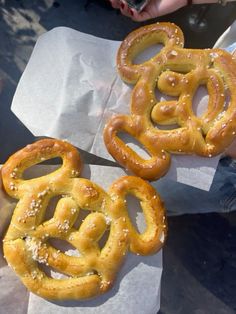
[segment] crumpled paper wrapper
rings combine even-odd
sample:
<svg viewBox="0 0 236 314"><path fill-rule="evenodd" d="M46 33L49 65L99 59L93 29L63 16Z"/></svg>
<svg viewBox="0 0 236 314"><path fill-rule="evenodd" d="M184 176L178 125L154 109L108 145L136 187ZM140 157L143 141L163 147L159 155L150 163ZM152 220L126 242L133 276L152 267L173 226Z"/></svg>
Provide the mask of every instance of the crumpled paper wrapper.
<svg viewBox="0 0 236 314"><path fill-rule="evenodd" d="M162 270L162 250L156 254L151 256L138 256L128 253L124 263L119 273L112 289L107 293L94 299L77 302L50 302L31 293L28 300L28 294L25 288L14 273L6 264L1 254L0 273L3 277L0 283L0 288L4 293L0 294L1 313L26 313L26 308L28 314L55 313L62 314L79 313L88 314L96 312L97 314L118 313L125 313L134 314L139 313L152 314L157 313L160 308L160 286ZM120 168L116 168L104 166L89 165L85 165L84 170L81 176L87 178L103 187L106 191L113 181L126 173ZM0 235L2 236L6 228L9 223L12 212L15 206L14 200L8 198L0 188L0 213L2 229ZM132 198L127 201L131 219L140 231L145 230L145 223L141 208L137 208L137 204ZM53 171L56 166L35 166L26 172L31 177L36 177L46 170L48 172ZM16 307L17 302L21 305Z"/></svg>
<svg viewBox="0 0 236 314"><path fill-rule="evenodd" d="M46 136L68 140L77 147L109 160L113 160L107 151L103 141L103 129L107 119L116 113L128 114L132 86L128 86L121 80L116 72L116 55L120 42L103 39L89 35L64 27L58 27L44 34L38 40L31 57L18 85L12 104L12 110L16 115L35 136ZM204 158L196 156L178 155L172 155L172 161L171 168L165 177L209 192L220 156L212 158ZM206 108L208 97L204 88L199 88L193 104L195 112L199 115ZM140 62L158 51L158 47L154 46L153 49L147 51L139 56L136 61ZM125 141L143 156L144 152L138 145L128 139ZM166 99L165 95L159 94L160 99Z"/></svg>

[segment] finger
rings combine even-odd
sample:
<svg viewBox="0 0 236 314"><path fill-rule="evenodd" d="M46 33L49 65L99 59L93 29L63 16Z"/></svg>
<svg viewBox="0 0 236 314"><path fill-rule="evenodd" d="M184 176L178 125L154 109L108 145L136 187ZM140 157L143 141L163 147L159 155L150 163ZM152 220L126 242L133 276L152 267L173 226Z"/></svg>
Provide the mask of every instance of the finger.
<svg viewBox="0 0 236 314"><path fill-rule="evenodd" d="M109 0L111 4L112 7L116 9L119 9L121 4L121 1L119 0Z"/></svg>
<svg viewBox="0 0 236 314"><path fill-rule="evenodd" d="M131 10L126 2L121 1L120 10L122 14L128 17L132 17L133 14L132 10Z"/></svg>
<svg viewBox="0 0 236 314"><path fill-rule="evenodd" d="M186 5L186 0L170 1L161 0L157 2L156 0L151 0L144 9L144 10L139 13L135 10L132 19L135 21L140 21L140 22L168 14Z"/></svg>

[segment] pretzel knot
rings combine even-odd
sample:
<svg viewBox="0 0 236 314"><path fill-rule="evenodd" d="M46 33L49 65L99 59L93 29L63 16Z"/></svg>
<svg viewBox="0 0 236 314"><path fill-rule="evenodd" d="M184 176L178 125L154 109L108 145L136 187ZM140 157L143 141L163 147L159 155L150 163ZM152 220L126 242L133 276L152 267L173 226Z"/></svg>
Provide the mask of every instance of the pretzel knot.
<svg viewBox="0 0 236 314"><path fill-rule="evenodd" d="M195 50L183 48L183 35L180 29L172 23L159 23L142 27L131 33L122 43L118 52L117 61L118 68L121 78L128 83L135 84L131 98L130 115L117 115L112 117L104 129L104 141L109 152L119 163L140 177L150 180L154 180L162 176L168 171L170 164L170 153L179 154L194 154L207 157L212 157L224 151L234 139L236 132L236 63L233 56L222 50L218 49ZM207 108L203 114L198 116L193 112L193 98L200 85L205 85L208 91L209 97ZM128 133L140 143L150 156L150 159L145 159L123 142L119 137L120 132ZM133 60L141 51L159 42L165 46L155 56L141 64L135 64ZM176 99L161 101L157 97L156 88L168 96L176 97ZM160 125L170 126L168 130L164 129Z"/></svg>
<svg viewBox="0 0 236 314"><path fill-rule="evenodd" d="M128 176L122 177L112 184L108 193L91 181L79 177L81 170L81 163L79 155L76 149L68 143L52 139L45 139L27 146L10 157L2 169L2 175L4 187L7 193L18 200L9 228L3 241L5 258L19 276L27 288L40 296L50 299L81 299L93 297L105 292L111 287L128 250L136 254L146 255L155 253L162 247L166 237L166 228L164 207L159 197L151 186L140 178ZM146 223L146 230L140 234L133 225L129 216L126 203L127 194L131 194L140 200ZM62 166L53 172L40 177L26 180L23 176L26 169L45 160L60 157L62 161ZM75 248L78 256L72 256L63 251L57 250L52 243L52 239L59 239L67 242ZM56 196L64 196L58 200L52 218L44 220L50 200ZM46 274L45 266L50 266L54 270L65 275L63 279L53 278ZM88 214L79 227L75 226L81 211L86 211ZM99 246L99 241L108 229L110 234L103 248Z"/></svg>

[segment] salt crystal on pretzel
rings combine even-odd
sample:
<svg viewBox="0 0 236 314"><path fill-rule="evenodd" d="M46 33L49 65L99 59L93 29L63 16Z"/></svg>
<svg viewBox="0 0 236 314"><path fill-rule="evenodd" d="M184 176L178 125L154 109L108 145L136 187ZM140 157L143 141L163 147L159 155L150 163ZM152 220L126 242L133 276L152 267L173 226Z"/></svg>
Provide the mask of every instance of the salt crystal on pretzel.
<svg viewBox="0 0 236 314"><path fill-rule="evenodd" d="M116 115L109 120L104 130L104 142L110 154L123 166L135 174L145 179L154 180L165 175L170 166L171 154L194 154L206 157L211 157L222 153L231 143L235 137L236 127L236 63L231 55L224 50L216 49L189 49L183 48L184 39L181 30L175 25L171 23L157 23L142 27L130 33L120 46L117 57L117 66L120 76L124 81L135 85L131 95L130 115ZM200 117L196 116L193 110L193 97L200 85L206 85L209 95L208 107ZM143 158L119 138L119 132L127 133L138 141L150 155L150 159ZM163 49L153 57L141 64L134 64L133 60L138 54L150 46L160 43L164 44ZM179 97L175 100L160 101L155 94L156 88L169 96ZM178 125L177 129L165 130L159 129L157 125ZM227 96L231 99L227 105Z"/></svg>
<svg viewBox="0 0 236 314"><path fill-rule="evenodd" d="M73 146L65 142L52 139L45 139L29 145L12 155L2 168L2 177L4 188L9 195L19 200L17 204L9 227L3 242L4 255L7 261L17 274L28 289L39 296L49 299L62 300L74 299L78 300L94 297L103 293L110 289L123 262L126 254L129 250L135 254L148 255L159 251L165 241L167 232L164 207L154 188L140 178L129 176L121 177L112 184L107 192L89 180L79 177L82 165L79 154ZM146 223L146 230L140 234L134 227L129 216L125 199L128 194L131 194L140 200ZM23 176L25 170L43 160L51 159L59 156L62 160L62 166L53 172L43 176L26 180ZM79 256L70 256L55 248L49 241L54 238L66 241L79 252ZM45 222L45 216L51 198L64 195L57 203L53 216ZM62 279L50 278L39 265L44 265L67 276ZM75 227L81 210L86 210L88 214L79 227ZM109 236L104 246L100 248L99 241L107 230L109 230Z"/></svg>

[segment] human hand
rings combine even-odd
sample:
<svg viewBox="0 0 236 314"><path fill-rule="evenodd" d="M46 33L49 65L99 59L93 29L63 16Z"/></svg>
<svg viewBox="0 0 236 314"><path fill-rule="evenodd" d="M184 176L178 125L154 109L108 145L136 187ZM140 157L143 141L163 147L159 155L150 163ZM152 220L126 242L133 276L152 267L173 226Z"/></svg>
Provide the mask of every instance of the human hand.
<svg viewBox="0 0 236 314"><path fill-rule="evenodd" d="M173 12L186 5L187 5L187 0L150 0L150 1L147 5L141 12L137 12L136 10L129 8L128 4L127 3L122 1L123 0L110 0L112 7L120 10L122 14L131 18L135 21L143 21L167 14Z"/></svg>

